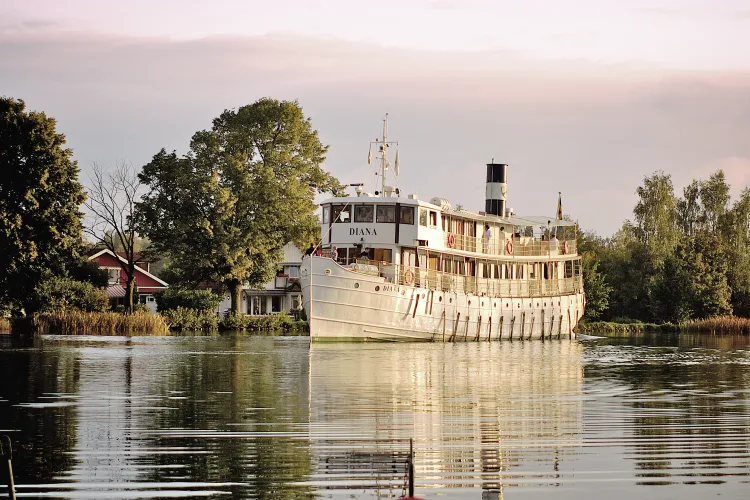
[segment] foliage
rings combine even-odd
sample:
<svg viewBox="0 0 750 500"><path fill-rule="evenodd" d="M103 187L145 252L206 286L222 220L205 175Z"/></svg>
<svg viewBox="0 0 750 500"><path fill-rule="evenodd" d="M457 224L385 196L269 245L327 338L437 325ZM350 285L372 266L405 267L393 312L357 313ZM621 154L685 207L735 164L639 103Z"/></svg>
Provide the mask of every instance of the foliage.
<svg viewBox="0 0 750 500"><path fill-rule="evenodd" d="M82 260L71 269L70 274L71 278L77 281L86 282L90 283L94 286L100 288L106 287L108 283L109 277L106 269L100 268L95 262L87 260Z"/></svg>
<svg viewBox="0 0 750 500"><path fill-rule="evenodd" d="M586 334L607 333L616 333L627 334L649 332L662 332L666 333L680 331L680 326L673 323L665 323L659 324L653 323L631 322L627 323L607 322L588 322L582 321L576 328L577 332Z"/></svg>
<svg viewBox="0 0 750 500"><path fill-rule="evenodd" d="M342 189L340 183L320 168L327 150L320 142L317 134L297 103L265 98L236 110L227 110L214 120L212 129L194 133L188 154L182 157L162 150L141 170L140 178L149 190L138 207L144 235L149 238L156 251L170 259L170 264L184 282L195 284L207 280L223 283L231 291L233 312L239 311L241 285L259 286L272 278L283 245L293 240L305 246L317 227L314 199L315 193Z"/></svg>
<svg viewBox="0 0 750 500"><path fill-rule="evenodd" d="M600 317L607 308L609 304L609 296L612 290L612 286L608 285L604 277L598 270L599 263L592 252L584 252L582 258L584 291L586 299L586 304L584 318L590 320L594 320Z"/></svg>
<svg viewBox="0 0 750 500"><path fill-rule="evenodd" d="M85 198L82 186L77 180L79 171L76 162L71 159L72 150L64 148L65 136L57 133L55 120L40 112L27 112L23 101L10 98L0 98L0 164L3 170L0 180L0 303L8 304L16 315L23 313L29 314L38 310L41 304L35 301L35 288L46 279L64 274L81 259L81 215L79 208Z"/></svg>
<svg viewBox="0 0 750 500"><path fill-rule="evenodd" d="M174 308L167 309L160 313L166 323L170 329L181 331L186 330L209 331L216 331L218 328L218 318L215 310L189 308L178 306Z"/></svg>
<svg viewBox="0 0 750 500"><path fill-rule="evenodd" d="M132 314L125 314L114 312L99 312L64 311L54 312L38 313L34 315L34 329L36 334L87 335L123 335L137 333L145 333L153 335L164 335L168 333L167 325L160 315L142 313L137 311Z"/></svg>
<svg viewBox="0 0 750 500"><path fill-rule="evenodd" d="M95 287L90 283L76 281L65 277L54 277L43 282L35 289L36 301L40 304L39 312L60 311L73 311L102 312L109 309L109 300L104 291Z"/></svg>
<svg viewBox="0 0 750 500"><path fill-rule="evenodd" d="M644 185L638 188L639 200L634 209L635 222L627 221L613 237L603 240L592 234L584 234L579 239L579 246L584 256L584 287L596 287L597 270L611 289L609 304L601 312L601 318L632 317L640 321L683 323L696 318L708 318L730 314L750 316L750 190L745 189L733 205L723 172L719 170L706 181L694 180L684 189L682 198L675 199L670 177L660 171L644 179ZM587 310L592 302L587 289Z"/></svg>
<svg viewBox="0 0 750 500"><path fill-rule="evenodd" d="M296 321L290 316L284 312L276 315L253 316L237 314L231 314L221 320L219 325L222 330L242 330L259 332L266 331L303 332L309 331L307 322L302 320Z"/></svg>
<svg viewBox="0 0 750 500"><path fill-rule="evenodd" d="M181 308L197 310L208 310L215 314L222 298L210 290L188 290L175 287L171 287L163 292L155 294L157 306L157 311L161 312L174 309Z"/></svg>

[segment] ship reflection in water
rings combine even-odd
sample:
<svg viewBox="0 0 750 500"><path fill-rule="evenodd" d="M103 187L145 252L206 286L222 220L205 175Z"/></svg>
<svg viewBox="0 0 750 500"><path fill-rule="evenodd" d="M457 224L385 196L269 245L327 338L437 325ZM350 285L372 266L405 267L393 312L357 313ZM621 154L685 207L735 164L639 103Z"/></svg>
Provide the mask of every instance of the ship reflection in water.
<svg viewBox="0 0 750 500"><path fill-rule="evenodd" d="M747 337L638 337L619 339L417 344L312 344L305 337L237 337L42 337L23 344L0 337L0 434L9 434L15 443L13 462L18 492L27 498L148 498L369 499L398 497L403 490L405 453L413 437L416 454L416 495L431 500L522 498L591 499L746 497L750 467L750 351Z"/></svg>
<svg viewBox="0 0 750 500"><path fill-rule="evenodd" d="M577 341L552 342L383 345L312 344L310 355L310 418L311 436L328 436L321 439L313 438L312 453L318 460L318 471L312 485L323 488L330 479L342 480L346 473L367 468L368 453L383 454L390 448L399 449L408 438L414 438L418 491L462 490L471 488L477 498L477 486L483 490L482 498L501 498L505 483L553 486L558 482L561 462L575 462L583 429L583 347ZM350 454L348 467L342 470L341 450L348 446L356 450Z"/></svg>

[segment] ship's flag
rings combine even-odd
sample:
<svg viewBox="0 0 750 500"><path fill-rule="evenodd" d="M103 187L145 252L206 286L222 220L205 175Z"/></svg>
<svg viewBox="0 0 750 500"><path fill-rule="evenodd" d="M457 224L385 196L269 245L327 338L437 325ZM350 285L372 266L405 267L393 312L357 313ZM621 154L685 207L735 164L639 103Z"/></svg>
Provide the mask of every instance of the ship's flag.
<svg viewBox="0 0 750 500"><path fill-rule="evenodd" d="M368 151L368 164L371 164L371 160L372 156L371 151L371 144L370 147Z"/></svg>
<svg viewBox="0 0 750 500"><path fill-rule="evenodd" d="M399 167L400 163L399 158L399 151L397 148L394 165L394 171L396 175L399 175Z"/></svg>
<svg viewBox="0 0 750 500"><path fill-rule="evenodd" d="M559 221L563 219L563 215L561 199L561 194L559 191L558 196L557 213L556 217Z"/></svg>

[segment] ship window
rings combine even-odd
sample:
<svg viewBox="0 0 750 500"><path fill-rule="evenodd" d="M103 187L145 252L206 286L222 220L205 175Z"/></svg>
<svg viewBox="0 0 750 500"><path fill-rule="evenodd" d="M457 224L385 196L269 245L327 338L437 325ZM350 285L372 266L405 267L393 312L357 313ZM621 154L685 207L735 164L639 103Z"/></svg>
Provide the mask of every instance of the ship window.
<svg viewBox="0 0 750 500"><path fill-rule="evenodd" d="M395 206L391 205L378 205L376 213L377 215L376 223L395 223Z"/></svg>
<svg viewBox="0 0 750 500"><path fill-rule="evenodd" d="M323 207L323 223L327 225L330 221L330 207L331 206L327 205Z"/></svg>
<svg viewBox="0 0 750 500"><path fill-rule="evenodd" d="M378 261L389 263L392 263L392 249L374 248L373 251L373 260Z"/></svg>
<svg viewBox="0 0 750 500"><path fill-rule="evenodd" d="M437 212L433 211L429 211L429 225L434 228L437 227Z"/></svg>
<svg viewBox="0 0 750 500"><path fill-rule="evenodd" d="M426 227L427 225L428 216L428 212L425 208L420 208L419 213L419 225L422 226Z"/></svg>
<svg viewBox="0 0 750 500"><path fill-rule="evenodd" d="M350 212L351 210L351 206L345 205L333 205L332 208L332 214L331 214L333 222L340 223L347 223L351 222L351 216Z"/></svg>
<svg viewBox="0 0 750 500"><path fill-rule="evenodd" d="M370 205L358 205L354 207L354 222L369 223L373 223L374 211L374 206Z"/></svg>
<svg viewBox="0 0 750 500"><path fill-rule="evenodd" d="M414 207L406 206L400 206L400 224L407 224L414 225Z"/></svg>
<svg viewBox="0 0 750 500"><path fill-rule="evenodd" d="M565 264L565 278L572 278L573 276L573 262L571 261L566 261Z"/></svg>

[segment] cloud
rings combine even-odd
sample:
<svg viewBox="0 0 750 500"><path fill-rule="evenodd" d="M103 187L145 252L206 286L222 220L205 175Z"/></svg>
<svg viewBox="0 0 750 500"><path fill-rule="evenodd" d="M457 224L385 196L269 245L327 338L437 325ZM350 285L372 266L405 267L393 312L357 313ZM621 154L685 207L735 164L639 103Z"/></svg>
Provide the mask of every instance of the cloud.
<svg viewBox="0 0 750 500"><path fill-rule="evenodd" d="M484 204L484 164L493 158L510 164L510 203L519 214L554 214L558 191L562 191L566 210L585 227L610 235L632 212L633 193L643 178L659 168L677 177L722 158L750 158L746 132L750 127L750 76L740 73L679 73L636 64L600 64L579 60L542 60L517 51L417 51L326 38L273 35L258 37L217 37L186 41L52 32L44 34L0 34L0 88L4 94L25 99L29 108L43 110L58 119L59 130L65 133L85 174L92 160L107 165L124 159L140 166L162 147L184 152L193 133L208 126L222 110L247 104L263 96L299 100L325 143L331 144L326 167L345 182L372 181L372 169L366 165L367 143L380 135L383 114L391 113L391 137L400 142L402 192L418 192L423 200L439 195L478 211Z"/></svg>

